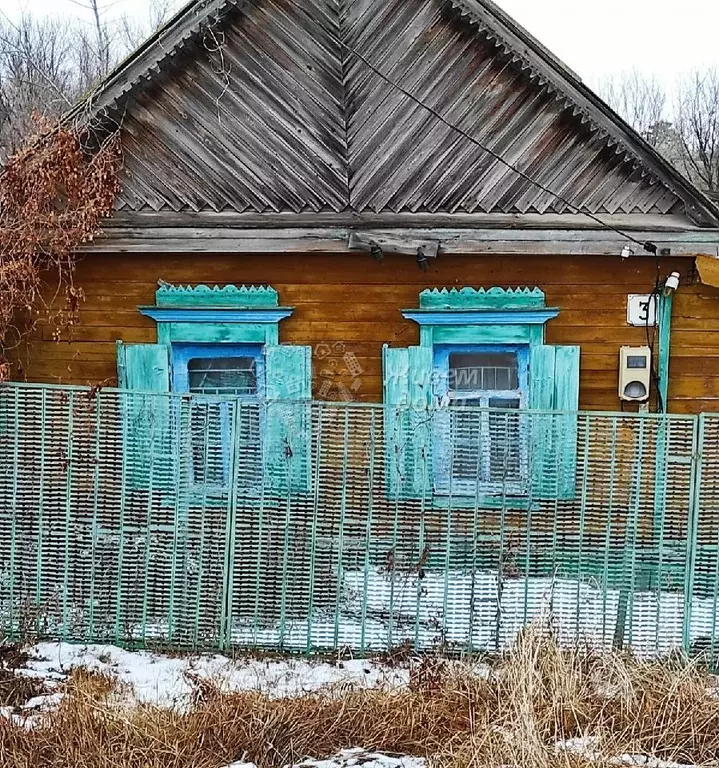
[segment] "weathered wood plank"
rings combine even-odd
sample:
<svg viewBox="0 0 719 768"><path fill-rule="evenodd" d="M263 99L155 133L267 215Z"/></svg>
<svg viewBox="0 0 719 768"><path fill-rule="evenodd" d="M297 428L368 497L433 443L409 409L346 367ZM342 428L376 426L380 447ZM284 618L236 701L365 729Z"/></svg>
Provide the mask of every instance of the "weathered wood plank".
<svg viewBox="0 0 719 768"><path fill-rule="evenodd" d="M381 344L403 347L418 343L418 325L402 318L399 310L418 306L418 293L425 287L538 285L546 291L548 305L560 308L560 316L547 325L547 343L581 346L580 406L590 409L618 410L616 383L619 346L626 344L646 344L645 330L626 325L626 295L651 291L657 273L654 259L527 257L442 256L426 275L398 256L377 265L370 257L349 259L328 254L313 254L304 259L291 255L266 257L224 254L205 260L175 254L135 255L125 258L99 253L81 260L76 281L86 290L87 300L80 310L80 324L72 329L71 342L52 342L50 327L40 327L30 350L17 350L23 375L31 379L68 383L98 382L115 376L115 342L118 338L130 343L156 342L155 324L137 312L137 304L153 304L158 278L177 283L271 284L279 291L280 303L295 307L294 315L280 324L280 340L313 347L314 396L341 399L348 396L369 402L381 400ZM677 412L719 408L716 393L719 380L719 308L719 292L701 285L683 285L676 295L672 355L671 409ZM662 275L683 267L680 258L660 260Z"/></svg>
<svg viewBox="0 0 719 768"><path fill-rule="evenodd" d="M598 230L597 222L582 214L528 213L433 213L353 212L286 212L247 213L203 211L136 211L124 210L116 213L108 225L111 229L182 228L212 229L217 228L243 229L270 228L400 228L423 229L434 228L491 230ZM608 226L634 233L638 239L654 236L658 233L687 233L687 239L705 242L712 239L712 234L696 226L681 215L635 214L601 214L597 217Z"/></svg>
<svg viewBox="0 0 719 768"><path fill-rule="evenodd" d="M225 252L254 253L344 252L351 257L349 245L353 230L346 228L302 228L268 229L115 227L109 228L96 242L80 249L86 251L101 250L116 253L165 252L221 253ZM400 250L409 252L422 243L439 243L440 254L572 255L618 256L628 241L620 235L608 231L554 230L494 230L434 228L430 229L397 228L390 230L362 230L363 238L384 244L388 252ZM719 257L719 238L713 230L700 232L651 232L638 235L653 241L660 248L669 248L672 255L694 258L698 253ZM645 255L639 246L634 246L639 257Z"/></svg>
<svg viewBox="0 0 719 768"><path fill-rule="evenodd" d="M540 255L531 257L454 255L442 256L432 261L426 273L418 269L413 256L388 255L382 263L377 263L367 254L353 254L351 258L340 258L335 254L323 252L299 258L291 254L221 254L206 260L189 259L186 254L160 254L152 256L153 276L147 274L147 254L135 254L119 257L115 254L99 253L85 259L78 268L79 278L88 281L144 282L155 285L157 281L262 284L272 277L282 284L320 286L324 283L374 285L383 290L389 285L428 287L439 285L543 285L550 301L555 292L553 286L574 286L572 293L580 292L592 296L598 293L625 294L629 292L650 292L657 276L654 258L622 259L618 256L608 258L600 256L557 259L556 255ZM680 257L662 261L662 272L678 270L686 274L688 265ZM281 301L291 303L291 297L281 295ZM89 262L90 266L85 270L82 265ZM595 306L596 298L588 305Z"/></svg>

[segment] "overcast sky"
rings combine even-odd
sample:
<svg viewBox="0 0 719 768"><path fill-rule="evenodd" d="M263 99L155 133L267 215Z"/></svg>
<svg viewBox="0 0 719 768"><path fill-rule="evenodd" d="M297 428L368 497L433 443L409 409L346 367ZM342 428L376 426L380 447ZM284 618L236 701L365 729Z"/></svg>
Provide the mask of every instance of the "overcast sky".
<svg viewBox="0 0 719 768"><path fill-rule="evenodd" d="M498 0L499 4L590 84L607 75L635 68L647 73L654 73L671 88L679 71L709 65L719 65L719 2L715 0L622 0L596 0L592 3L581 0ZM80 6L83 0L0 0L0 11L14 17L23 9L37 13L73 14L89 18ZM111 17L127 12L140 15L146 12L150 0L104 0L105 12ZM178 0L177 8L184 3Z"/></svg>

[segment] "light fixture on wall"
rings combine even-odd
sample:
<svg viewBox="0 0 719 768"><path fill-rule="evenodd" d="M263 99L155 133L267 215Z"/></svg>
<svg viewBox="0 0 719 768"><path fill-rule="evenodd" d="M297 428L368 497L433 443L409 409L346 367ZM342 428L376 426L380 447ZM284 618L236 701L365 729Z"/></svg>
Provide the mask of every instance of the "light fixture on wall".
<svg viewBox="0 0 719 768"><path fill-rule="evenodd" d="M664 286L664 296L668 296L675 292L679 288L680 282L680 272L672 272L670 276L666 280Z"/></svg>
<svg viewBox="0 0 719 768"><path fill-rule="evenodd" d="M373 258L377 262L382 262L384 258L384 252L377 242L373 240L374 241L370 241L370 252Z"/></svg>
<svg viewBox="0 0 719 768"><path fill-rule="evenodd" d="M634 251L629 245L625 245L621 252L621 256L623 259L627 259L634 255Z"/></svg>

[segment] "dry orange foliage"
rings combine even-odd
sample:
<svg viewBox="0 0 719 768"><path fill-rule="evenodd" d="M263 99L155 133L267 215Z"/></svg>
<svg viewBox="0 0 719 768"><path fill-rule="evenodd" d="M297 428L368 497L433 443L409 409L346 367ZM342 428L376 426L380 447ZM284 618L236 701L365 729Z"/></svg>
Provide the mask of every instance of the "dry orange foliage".
<svg viewBox="0 0 719 768"><path fill-rule="evenodd" d="M54 336L59 337L63 329L77 321L77 311L85 295L74 281L77 248L97 237L103 219L112 215L116 195L119 190L120 147L117 135L108 138L99 148L89 151L82 146L83 134L67 126L52 126L38 117L38 132L7 162L0 178L0 351L17 345L41 318L52 324ZM0 381L9 377L9 363L0 354ZM54 301L42 301L49 287Z"/></svg>

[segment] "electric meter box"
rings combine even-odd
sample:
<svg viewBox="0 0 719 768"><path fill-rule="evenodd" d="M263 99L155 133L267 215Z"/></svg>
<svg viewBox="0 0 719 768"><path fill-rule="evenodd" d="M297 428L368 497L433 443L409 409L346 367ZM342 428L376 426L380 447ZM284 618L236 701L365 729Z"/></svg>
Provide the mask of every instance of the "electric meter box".
<svg viewBox="0 0 719 768"><path fill-rule="evenodd" d="M650 347L620 347L619 374L619 396L621 400L632 402L646 402L649 398L652 368L651 358L652 354Z"/></svg>

